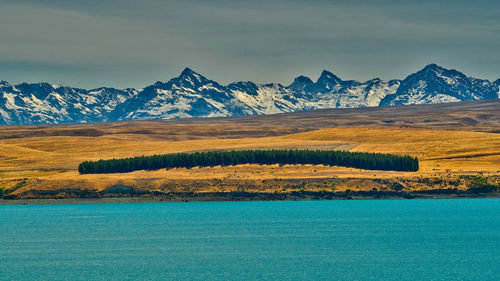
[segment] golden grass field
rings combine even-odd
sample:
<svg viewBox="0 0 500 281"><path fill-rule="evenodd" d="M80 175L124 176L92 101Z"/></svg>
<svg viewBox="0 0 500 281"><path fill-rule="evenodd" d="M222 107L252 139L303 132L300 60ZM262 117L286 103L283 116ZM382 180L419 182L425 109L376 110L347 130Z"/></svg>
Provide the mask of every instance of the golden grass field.
<svg viewBox="0 0 500 281"><path fill-rule="evenodd" d="M328 180L336 180L335 190L378 188L375 179L406 181L408 188L433 188L415 183L415 179L438 177L451 179L462 174L500 175L500 134L495 132L496 127L478 126L481 131L474 131L474 127L456 126L388 126L374 125L342 126L334 128L315 128L295 126L291 123L273 126L265 122L261 125L240 125L236 122L230 123L223 119L218 119L209 124L207 120L186 122L165 122L157 121L104 123L47 127L32 126L0 127L0 186L18 195L34 190L85 189L100 191L115 185L132 186L140 189L206 192L215 191L257 191L277 189L281 192L293 187L286 184L297 182L312 190L332 185ZM335 149L355 151L406 154L419 157L421 170L417 172L403 172L371 171L347 168L305 165L266 166L254 165L149 171L139 171L121 174L80 175L76 170L79 163L86 160L91 160L192 151L243 149L269 149L274 148L321 149Z"/></svg>

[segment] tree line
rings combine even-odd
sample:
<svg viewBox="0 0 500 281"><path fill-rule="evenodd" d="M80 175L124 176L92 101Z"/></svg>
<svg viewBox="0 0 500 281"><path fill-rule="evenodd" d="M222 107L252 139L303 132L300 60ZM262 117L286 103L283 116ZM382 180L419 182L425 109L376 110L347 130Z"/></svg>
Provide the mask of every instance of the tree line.
<svg viewBox="0 0 500 281"><path fill-rule="evenodd" d="M185 168L215 166L221 165L223 166L243 164L306 164L336 166L348 167L371 170L416 171L419 169L418 158L406 155L402 156L390 154L359 152L315 150L242 150L240 151L220 151L185 153L179 153L133 157L127 158L92 161L85 161L80 164L78 169L81 174L112 173L117 173L130 172L138 170L156 170L164 168Z"/></svg>

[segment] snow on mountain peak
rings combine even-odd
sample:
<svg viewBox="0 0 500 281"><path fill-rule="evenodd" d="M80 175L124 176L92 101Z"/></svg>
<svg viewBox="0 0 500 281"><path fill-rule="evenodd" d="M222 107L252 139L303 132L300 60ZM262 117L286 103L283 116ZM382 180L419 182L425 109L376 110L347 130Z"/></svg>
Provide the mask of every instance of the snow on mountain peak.
<svg viewBox="0 0 500 281"><path fill-rule="evenodd" d="M29 124L75 122L91 122L146 119L247 115L254 114L266 114L325 108L349 108L388 105L434 103L489 99L498 98L500 94L500 79L494 82L468 77L455 70L449 70L433 63L403 80L391 80L387 82L377 78L362 82L341 79L329 71L323 71L316 82L305 76L299 76L287 87L277 83L261 84L250 82L238 82L223 86L198 74L189 68L185 68L179 76L166 82L159 82L141 89L124 89L102 88L91 90L58 86L45 83L26 83L10 86L6 81L0 81L0 124Z"/></svg>
<svg viewBox="0 0 500 281"><path fill-rule="evenodd" d="M210 81L205 77L187 67L186 67L177 78L172 79L171 81L178 82L182 86L195 87L199 87L203 84L209 83Z"/></svg>
<svg viewBox="0 0 500 281"><path fill-rule="evenodd" d="M419 71L410 75L402 81L400 86L395 94L386 96L382 101L380 105L402 105L411 104L434 103L465 101L488 99L496 98L498 95L497 91L491 82L487 81L468 77L457 70L444 68L435 64L430 64Z"/></svg>
<svg viewBox="0 0 500 281"><path fill-rule="evenodd" d="M332 73L326 70L324 70L321 74L314 86L313 89L316 92L322 93L326 93L334 91L338 91L341 87L342 80L338 77Z"/></svg>
<svg viewBox="0 0 500 281"><path fill-rule="evenodd" d="M428 75L443 79L448 81L449 82L448 78L463 79L467 79L467 77L462 73L458 71L453 69L449 69L439 66L435 64L430 64L425 67L420 71L415 74L424 75Z"/></svg>
<svg viewBox="0 0 500 281"><path fill-rule="evenodd" d="M206 79L206 78L189 68L187 66L181 73L179 76L180 79L185 79L194 78L196 81L201 82L202 79Z"/></svg>

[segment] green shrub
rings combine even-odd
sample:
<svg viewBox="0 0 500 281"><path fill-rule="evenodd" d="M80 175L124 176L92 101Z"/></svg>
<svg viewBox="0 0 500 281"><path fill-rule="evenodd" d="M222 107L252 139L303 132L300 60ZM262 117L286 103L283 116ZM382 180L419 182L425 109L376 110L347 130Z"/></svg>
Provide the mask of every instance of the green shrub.
<svg viewBox="0 0 500 281"><path fill-rule="evenodd" d="M469 182L468 187L468 191L472 193L490 193L497 192L500 190L500 186L489 181L487 177L480 176L474 175L464 175L459 178L464 179Z"/></svg>

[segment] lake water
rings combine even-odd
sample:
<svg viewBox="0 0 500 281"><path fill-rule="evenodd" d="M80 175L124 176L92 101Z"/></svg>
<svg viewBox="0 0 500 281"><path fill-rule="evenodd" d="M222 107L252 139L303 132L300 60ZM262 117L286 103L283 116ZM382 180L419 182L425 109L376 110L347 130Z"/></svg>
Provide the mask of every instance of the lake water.
<svg viewBox="0 0 500 281"><path fill-rule="evenodd" d="M500 199L456 199L452 200L394 200L348 201L257 202L173 203L0 206L0 280L500 280Z"/></svg>

